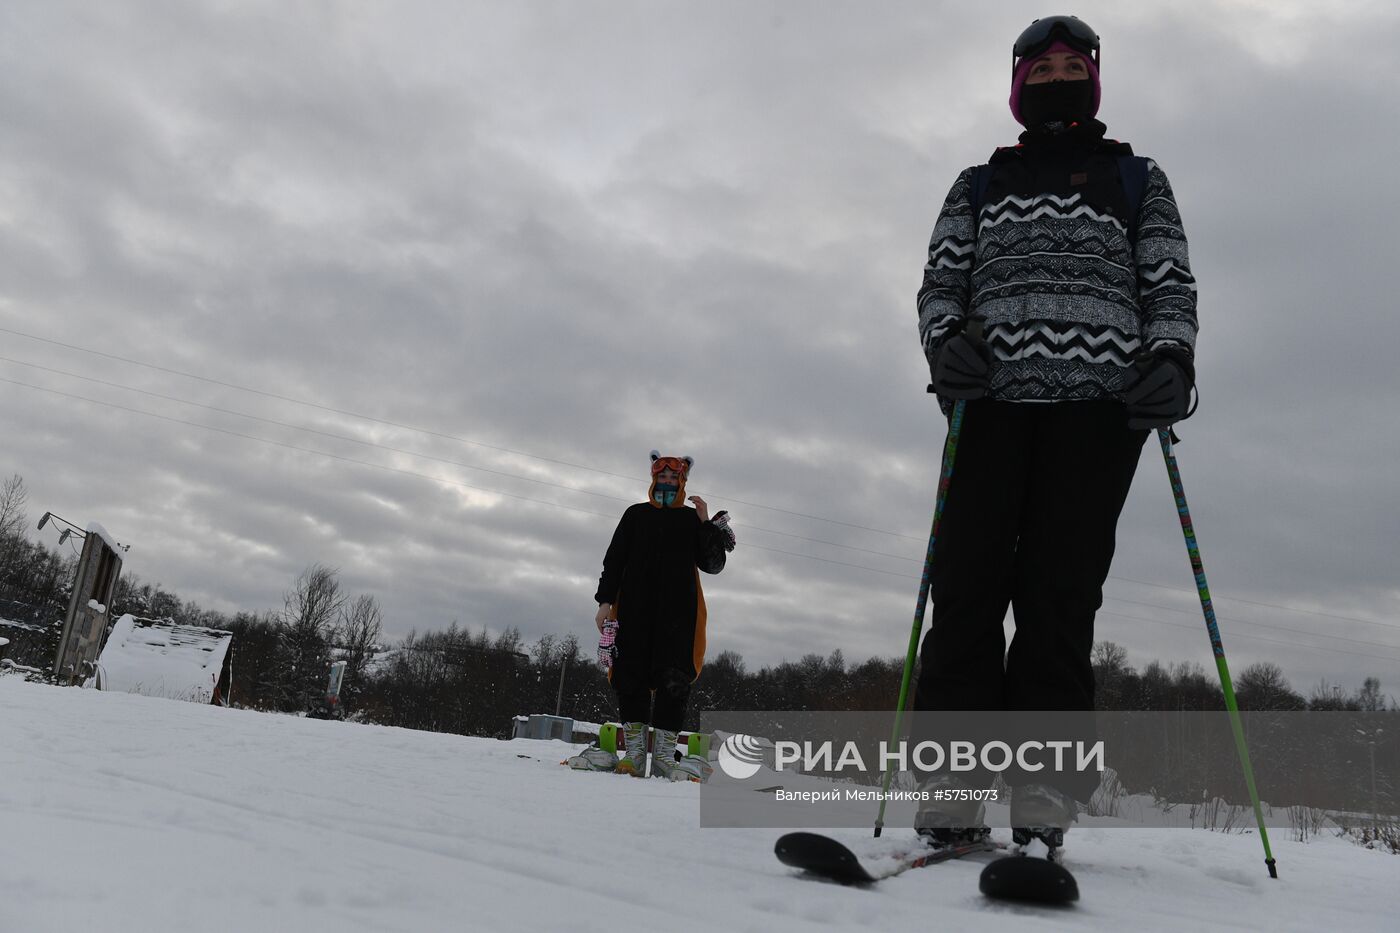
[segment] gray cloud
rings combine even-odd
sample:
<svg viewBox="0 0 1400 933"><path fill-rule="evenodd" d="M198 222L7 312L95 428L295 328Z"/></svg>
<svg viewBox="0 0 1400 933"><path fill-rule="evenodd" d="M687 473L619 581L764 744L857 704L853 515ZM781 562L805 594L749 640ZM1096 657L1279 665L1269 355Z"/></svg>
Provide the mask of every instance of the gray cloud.
<svg viewBox="0 0 1400 933"><path fill-rule="evenodd" d="M899 654L907 637L943 435L915 335L913 300L929 231L953 175L1015 137L1005 105L1009 41L1039 11L1014 3L986 12L952 4L402 4L364 7L145 3L114 10L59 4L13 4L4 13L0 113L0 326L375 418L605 471L594 472L349 417L0 334L0 355L565 486L557 488L279 428L0 363L1 376L431 477L354 465L0 384L8 469L25 474L35 507L100 521L134 545L128 568L215 608L268 608L311 561L340 565L347 585L380 596L393 634L460 623L588 635L592 587L616 516L645 492L645 452L655 446L697 456L693 488L736 516L742 547L709 589L712 651L735 647L754 664L841 648L848 658ZM1275 659L1300 686L1376 675L1400 694L1395 415L1400 389L1389 360L1400 326L1386 311L1395 199L1384 185L1393 110L1382 75L1400 30L1390 10L1368 5L1313 20L1302 43L1282 6L1242 14L1216 3L1167 12L1097 4L1080 12L1105 35L1105 122L1169 172L1183 209L1201 290L1200 412L1183 430L1180 458L1233 663ZM1099 635L1128 645L1135 661L1209 658L1159 453L1149 444L1124 521ZM1251 606L1230 597L1370 620L1380 626ZM463 488L452 481L543 501L544 505Z"/></svg>

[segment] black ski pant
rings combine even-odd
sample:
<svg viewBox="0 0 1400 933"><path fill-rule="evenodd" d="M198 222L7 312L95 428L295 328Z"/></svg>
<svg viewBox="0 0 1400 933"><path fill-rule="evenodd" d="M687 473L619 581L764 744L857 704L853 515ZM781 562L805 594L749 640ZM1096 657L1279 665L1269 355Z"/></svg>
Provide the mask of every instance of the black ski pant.
<svg viewBox="0 0 1400 933"><path fill-rule="evenodd" d="M1091 659L1095 619L1115 548L1115 531L1148 431L1128 429L1125 407L1115 400L1049 403L1015 403L983 399L967 404L950 486L939 528L931 571L930 629L923 642L914 704L918 710L1093 710L1094 681ZM1087 775L1060 788L1078 799L1086 799L1098 780ZM1016 629L1008 652L1002 624L1009 604L1013 611Z"/></svg>
<svg viewBox="0 0 1400 933"><path fill-rule="evenodd" d="M625 592L620 607L616 660L611 672L611 683L618 698L619 716L622 722L645 722L659 729L682 730L691 686L697 675L694 657L695 639L695 603L692 589L691 601L679 612L646 601L646 590L639 604L629 604Z"/></svg>
<svg viewBox="0 0 1400 933"><path fill-rule="evenodd" d="M620 720L624 723L635 722L648 723L656 728L678 732L682 730L692 678L689 673L668 667L644 677L628 668L614 667L612 677L612 685L617 696Z"/></svg>

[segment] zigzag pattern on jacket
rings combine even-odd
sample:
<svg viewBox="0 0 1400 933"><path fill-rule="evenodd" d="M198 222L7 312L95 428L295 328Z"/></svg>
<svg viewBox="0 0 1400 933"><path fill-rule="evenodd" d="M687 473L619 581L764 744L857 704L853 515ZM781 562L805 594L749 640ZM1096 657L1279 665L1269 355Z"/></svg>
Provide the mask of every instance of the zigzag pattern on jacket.
<svg viewBox="0 0 1400 933"><path fill-rule="evenodd" d="M1134 353L1169 343L1191 353L1197 328L1196 291L1180 217L1165 174L1150 160L1147 184L1136 222L1136 249L1122 220L1082 200L1079 195L1009 196L983 208L975 225L970 205L972 168L961 173L949 192L932 235L918 302L920 337L930 364L944 341L972 314L986 319L985 337L993 354L990 397L1017 400L1058 400L1115 397L1126 387Z"/></svg>
<svg viewBox="0 0 1400 933"><path fill-rule="evenodd" d="M1046 359L1077 360L1097 364L1110 364L1120 367L1130 366L1141 344L1139 337L1122 333L1118 328L1044 322L1021 327L995 326L986 334L986 341L999 361L1008 362L1034 359L1038 357Z"/></svg>
<svg viewBox="0 0 1400 933"><path fill-rule="evenodd" d="M973 262L975 246L974 241L967 241L954 237L948 237L939 243L930 253L930 265L938 269L971 270Z"/></svg>
<svg viewBox="0 0 1400 933"><path fill-rule="evenodd" d="M1062 198L1046 193L1027 200L1010 195L994 205L984 206L978 225L979 237L989 228L1007 221L1028 222L1044 218L1063 219L1074 219L1084 217L1113 226L1126 236L1127 231L1121 221L1111 215L1098 213L1089 205L1081 203L1078 195Z"/></svg>
<svg viewBox="0 0 1400 933"><path fill-rule="evenodd" d="M1195 281L1189 270L1179 268L1172 259L1167 258L1153 266L1143 266L1138 272L1140 294L1144 294L1167 286L1184 286L1194 294L1196 290Z"/></svg>

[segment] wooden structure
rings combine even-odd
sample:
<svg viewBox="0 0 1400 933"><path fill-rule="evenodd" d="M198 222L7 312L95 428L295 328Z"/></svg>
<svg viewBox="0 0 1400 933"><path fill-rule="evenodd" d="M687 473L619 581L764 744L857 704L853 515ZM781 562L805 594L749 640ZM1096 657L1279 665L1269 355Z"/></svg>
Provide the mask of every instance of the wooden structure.
<svg viewBox="0 0 1400 933"><path fill-rule="evenodd" d="M87 529L71 597L55 657L53 671L58 684L84 683L91 675L107 628L107 609L113 597L122 565L121 553L116 543L99 525L93 524Z"/></svg>

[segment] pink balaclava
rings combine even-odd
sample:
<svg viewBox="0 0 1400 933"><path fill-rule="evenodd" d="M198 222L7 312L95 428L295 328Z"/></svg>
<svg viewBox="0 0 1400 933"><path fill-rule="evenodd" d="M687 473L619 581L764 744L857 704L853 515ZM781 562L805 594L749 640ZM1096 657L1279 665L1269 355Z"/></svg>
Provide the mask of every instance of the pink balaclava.
<svg viewBox="0 0 1400 933"><path fill-rule="evenodd" d="M1033 65L1042 58L1053 53L1067 52L1076 55L1083 60L1093 85L1093 101L1089 116L1095 116L1099 108L1101 96L1101 89L1098 69L1091 57L1071 47L1062 41L1056 41L1040 55L1023 59L1014 70L1009 104L1012 113L1017 122L1025 125L1020 106L1021 90Z"/></svg>

